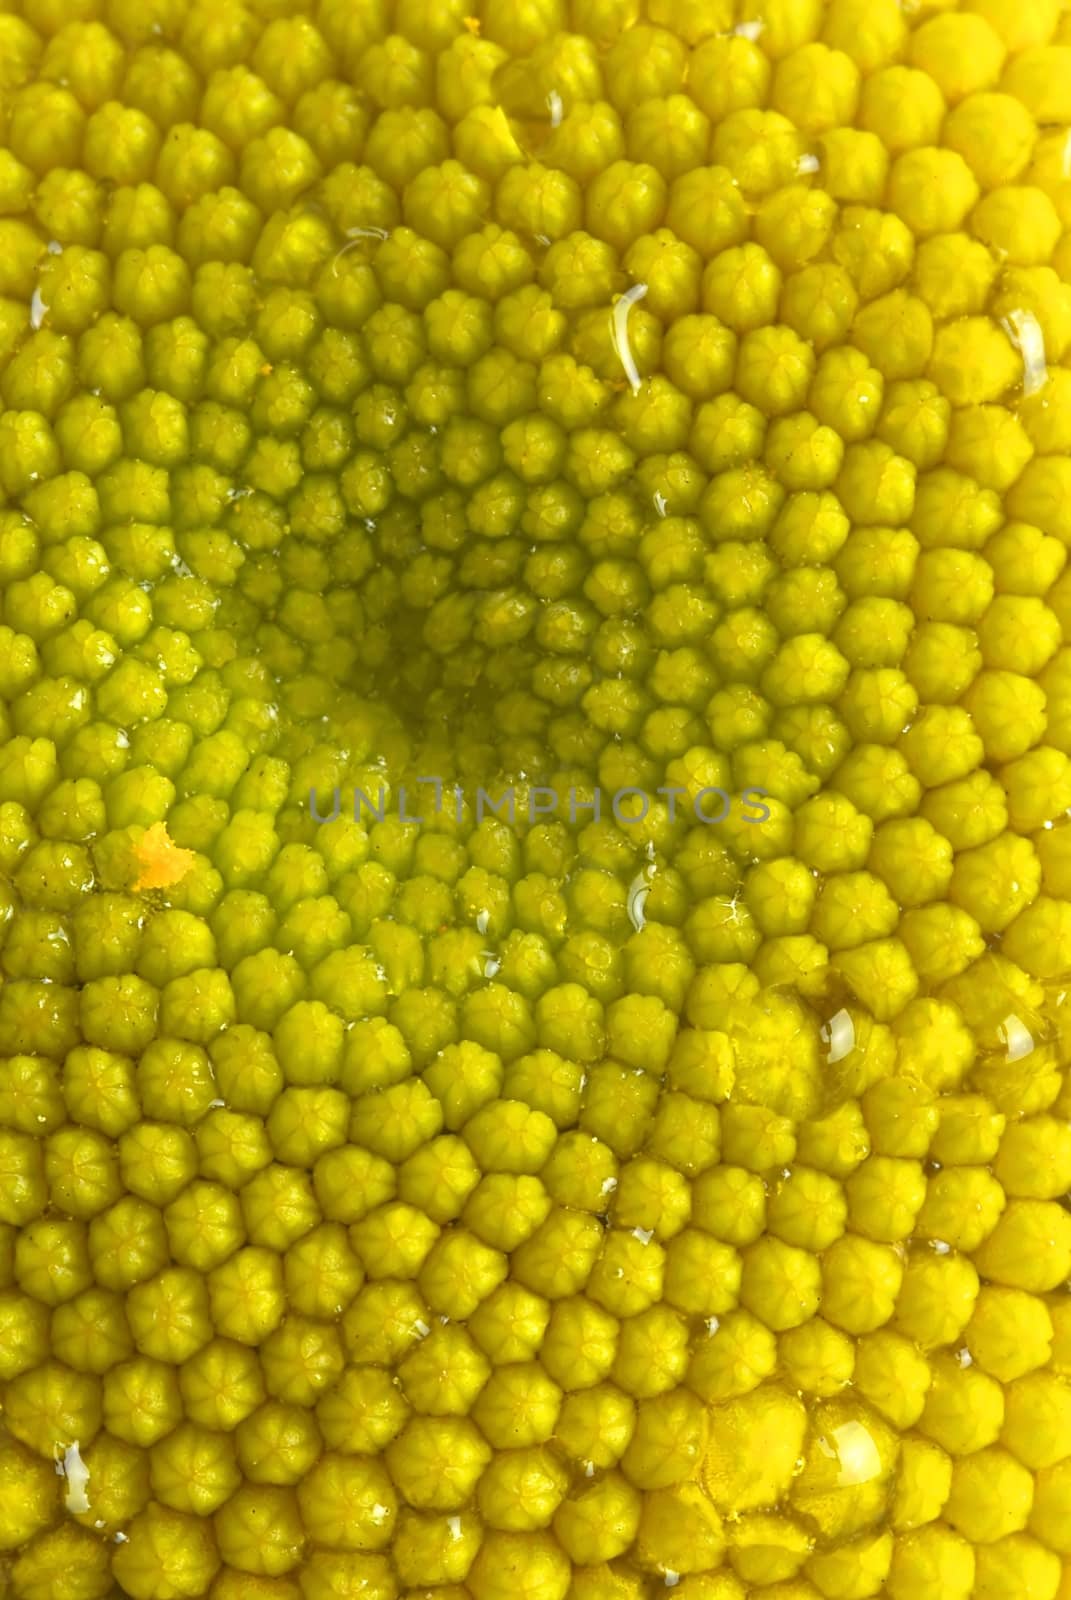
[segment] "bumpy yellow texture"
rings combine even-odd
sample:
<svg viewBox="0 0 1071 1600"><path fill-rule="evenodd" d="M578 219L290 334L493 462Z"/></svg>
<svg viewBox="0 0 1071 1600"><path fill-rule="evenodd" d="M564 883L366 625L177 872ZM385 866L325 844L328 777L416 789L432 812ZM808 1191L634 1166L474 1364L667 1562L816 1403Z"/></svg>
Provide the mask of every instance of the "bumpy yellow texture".
<svg viewBox="0 0 1071 1600"><path fill-rule="evenodd" d="M741 0L40 0L0 0L0 1585L15 1600L645 1600L673 1585L684 1600L1067 1600L1071 1593L1071 1031L1063 983L1071 958L1071 18L1062 0ZM476 791L514 787L515 816L477 815Z"/></svg>

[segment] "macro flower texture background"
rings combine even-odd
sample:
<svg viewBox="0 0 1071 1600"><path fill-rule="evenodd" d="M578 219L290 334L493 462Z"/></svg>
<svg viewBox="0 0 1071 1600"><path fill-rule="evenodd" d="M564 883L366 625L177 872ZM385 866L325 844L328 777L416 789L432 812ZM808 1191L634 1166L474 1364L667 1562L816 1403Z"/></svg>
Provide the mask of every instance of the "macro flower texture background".
<svg viewBox="0 0 1071 1600"><path fill-rule="evenodd" d="M12 1600L1000 1600L1071 1600L1071 8L1057 0L0 0L0 1593Z"/></svg>

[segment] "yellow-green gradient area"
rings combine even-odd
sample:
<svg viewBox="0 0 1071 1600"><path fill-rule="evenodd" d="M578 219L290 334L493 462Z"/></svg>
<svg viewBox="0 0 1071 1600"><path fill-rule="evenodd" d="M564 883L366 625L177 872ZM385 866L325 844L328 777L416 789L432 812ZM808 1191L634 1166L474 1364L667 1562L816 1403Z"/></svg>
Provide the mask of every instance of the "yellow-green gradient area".
<svg viewBox="0 0 1071 1600"><path fill-rule="evenodd" d="M107 0L0 0L0 1591L16 1600L1068 1600L1071 1595L1071 826L1071 14L1061 0L768 0ZM478 791L513 787L516 816L478 815Z"/></svg>

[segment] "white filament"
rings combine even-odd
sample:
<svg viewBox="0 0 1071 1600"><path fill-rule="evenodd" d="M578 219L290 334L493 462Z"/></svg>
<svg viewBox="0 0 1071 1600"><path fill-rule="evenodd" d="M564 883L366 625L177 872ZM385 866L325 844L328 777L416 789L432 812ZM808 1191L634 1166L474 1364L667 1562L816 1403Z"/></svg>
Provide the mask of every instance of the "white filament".
<svg viewBox="0 0 1071 1600"><path fill-rule="evenodd" d="M1006 1058L1010 1063L1023 1059L1035 1049L1035 1040L1023 1021L1016 1014L1011 1013L1002 1021L1001 1028L1006 1045Z"/></svg>
<svg viewBox="0 0 1071 1600"><path fill-rule="evenodd" d="M633 393L637 393L641 386L641 378L632 353L628 335L628 320L632 306L646 296L649 287L644 283L639 283L626 290L618 299L612 310L612 338L615 350L623 366Z"/></svg>
<svg viewBox="0 0 1071 1600"><path fill-rule="evenodd" d="M347 241L336 253L332 261L332 276L338 276L338 265L342 258L359 246L363 240L375 239L381 242L389 237L389 231L377 226L373 225L368 227L356 226L345 230Z"/></svg>
<svg viewBox="0 0 1071 1600"><path fill-rule="evenodd" d="M57 1470L66 1480L65 1502L66 1508L71 1514L81 1514L89 1511L90 1505L86 1490L90 1473L80 1454L79 1441L75 1440L63 1449L62 1461L57 1461Z"/></svg>
<svg viewBox="0 0 1071 1600"><path fill-rule="evenodd" d="M1048 376L1043 331L1037 318L1031 311L1013 310L1002 322L1005 331L1022 356L1024 368L1023 394L1028 397L1039 391L1047 382Z"/></svg>
<svg viewBox="0 0 1071 1600"><path fill-rule="evenodd" d="M627 913L634 929L641 930L646 924L645 906L650 890L647 868L633 879L627 893Z"/></svg>
<svg viewBox="0 0 1071 1600"><path fill-rule="evenodd" d="M841 1009L829 1021L825 1030L828 1035L828 1062L833 1065L848 1055L855 1046L855 1034L853 1021L847 1010Z"/></svg>

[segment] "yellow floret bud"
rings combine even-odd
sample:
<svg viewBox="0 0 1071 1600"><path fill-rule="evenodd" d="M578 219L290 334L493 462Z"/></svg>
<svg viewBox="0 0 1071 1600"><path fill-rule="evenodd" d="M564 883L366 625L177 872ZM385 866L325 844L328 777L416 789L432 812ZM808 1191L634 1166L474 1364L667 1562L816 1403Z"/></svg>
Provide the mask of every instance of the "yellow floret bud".
<svg viewBox="0 0 1071 1600"><path fill-rule="evenodd" d="M822 1305L826 1318L848 1333L865 1333L880 1327L891 1318L904 1271L900 1261L891 1248L847 1233L824 1253L821 1265Z"/></svg>
<svg viewBox="0 0 1071 1600"><path fill-rule="evenodd" d="M800 146L799 135L789 119L775 111L743 109L730 113L714 131L710 152L715 162L725 167L744 191L759 195L765 194L789 181L795 170Z"/></svg>
<svg viewBox="0 0 1071 1600"><path fill-rule="evenodd" d="M780 302L780 310L784 321L803 337L808 338L819 353L840 341L846 332L858 303L858 296L851 278L842 266L829 262L816 262L791 273L784 282Z"/></svg>
<svg viewBox="0 0 1071 1600"><path fill-rule="evenodd" d="M778 1361L778 1342L768 1328L747 1312L735 1311L721 1319L698 1346L688 1367L687 1380L689 1387L709 1402L749 1393L773 1373Z"/></svg>
<svg viewBox="0 0 1071 1600"><path fill-rule="evenodd" d="M907 1435L902 1444L897 1482L891 1506L891 1525L897 1533L925 1525L937 1519L951 1487L952 1461L938 1445L914 1435Z"/></svg>
<svg viewBox="0 0 1071 1600"><path fill-rule="evenodd" d="M920 1163L874 1154L844 1184L848 1206L847 1219L852 1230L870 1238L892 1242L913 1232L914 1224L925 1198L925 1178Z"/></svg>
<svg viewBox="0 0 1071 1600"><path fill-rule="evenodd" d="M208 1523L157 1504L151 1504L131 1522L129 1537L113 1559L116 1575L130 1595L149 1600L162 1582L181 1595L203 1592L218 1569L220 1560Z"/></svg>
<svg viewBox="0 0 1071 1600"><path fill-rule="evenodd" d="M987 1286L981 1290L965 1335L967 1346L978 1363L1002 1382L1006 1382L1046 1363L1052 1350L1053 1325L1043 1302L1017 1289Z"/></svg>
<svg viewBox="0 0 1071 1600"><path fill-rule="evenodd" d="M58 1489L53 1471L48 1462L34 1458L27 1449L12 1440L5 1444L0 1460L0 1475L5 1486L3 1520L0 1530L0 1544L5 1551L17 1550L50 1524L55 1515Z"/></svg>
<svg viewBox="0 0 1071 1600"><path fill-rule="evenodd" d="M967 1542L942 1525L929 1525L896 1536L886 1589L893 1600L908 1600L912 1595L919 1600L937 1600L938 1596L953 1600L966 1600L973 1592L975 1569L974 1551Z"/></svg>
<svg viewBox="0 0 1071 1600"><path fill-rule="evenodd" d="M997 1283L1037 1293L1055 1286L1071 1249L1071 1231L1065 1225L1065 1216L1052 1201L1014 1198L1009 1204L996 1227L977 1253L978 1269Z"/></svg>
<svg viewBox="0 0 1071 1600"><path fill-rule="evenodd" d="M1000 1441L1025 1465L1033 1470L1049 1467L1062 1457L1062 1434L1069 1412L1069 1397L1066 1385L1057 1375L1047 1372L1037 1372L1015 1380L1007 1389L1005 1419Z"/></svg>
<svg viewBox="0 0 1071 1600"><path fill-rule="evenodd" d="M944 1512L945 1519L962 1534L975 1542L989 1544L1021 1530L1026 1526L1033 1497L1033 1482L1029 1473L1008 1453L998 1448L991 1448L954 1462L951 1491Z"/></svg>
<svg viewBox="0 0 1071 1600"><path fill-rule="evenodd" d="M63 1440L77 1440L89 1444L100 1430L102 1414L100 1381L93 1375L74 1372L58 1361L48 1360L31 1371L19 1375L7 1387L6 1415L10 1433L38 1454L52 1461L56 1442Z"/></svg>
<svg viewBox="0 0 1071 1600"><path fill-rule="evenodd" d="M778 1343L779 1355L794 1386L810 1394L821 1397L838 1393L851 1381L856 1359L851 1339L817 1316L809 1322L781 1334Z"/></svg>
<svg viewBox="0 0 1071 1600"><path fill-rule="evenodd" d="M821 1592L833 1596L863 1595L876 1592L888 1573L891 1562L893 1543L892 1533L888 1530L864 1536L840 1550L813 1556L807 1565L807 1572L821 1588Z"/></svg>
<svg viewBox="0 0 1071 1600"><path fill-rule="evenodd" d="M702 286L703 308L719 318L722 323L740 333L760 328L773 314L781 284L780 271L768 254L758 245L746 244L739 247L724 250L714 258L704 274Z"/></svg>
<svg viewBox="0 0 1071 1600"><path fill-rule="evenodd" d="M805 398L814 369L813 354L800 338L788 328L770 327L747 333L741 342L736 369L736 390L747 400L758 405L769 415L778 415L797 408Z"/></svg>
<svg viewBox="0 0 1071 1600"><path fill-rule="evenodd" d="M641 1497L621 1474L610 1473L598 1483L563 1501L554 1518L554 1532L573 1563L586 1565L611 1560L624 1552L632 1542L638 1528L643 1502Z"/></svg>
<svg viewBox="0 0 1071 1600"><path fill-rule="evenodd" d="M861 89L859 109L860 126L879 137L893 156L915 147L932 145L939 134L945 111L943 95L931 76L916 68L898 64L885 66L866 79Z"/></svg>
<svg viewBox="0 0 1071 1600"><path fill-rule="evenodd" d="M782 1241L813 1252L824 1248L843 1233L846 1215L844 1197L839 1185L828 1175L803 1167L796 1167L770 1197L767 1208L767 1225Z"/></svg>
<svg viewBox="0 0 1071 1600"><path fill-rule="evenodd" d="M699 1572L719 1563L726 1548L721 1519L698 1486L686 1484L674 1489L656 1490L645 1496L636 1543L637 1558L645 1568L658 1572L670 1571L680 1573Z"/></svg>
<svg viewBox="0 0 1071 1600"><path fill-rule="evenodd" d="M1055 1594L1061 1580L1061 1569L1058 1557L1026 1534L1012 1534L991 1545L982 1546L977 1550L975 1592L984 1596L1007 1591L1009 1585L1017 1586L1022 1593Z"/></svg>
<svg viewBox="0 0 1071 1600"><path fill-rule="evenodd" d="M667 1391L683 1378L688 1366L688 1350L687 1321L674 1309L667 1306L656 1306L622 1323L612 1374L628 1393L643 1399Z"/></svg>
<svg viewBox="0 0 1071 1600"><path fill-rule="evenodd" d="M821 422L831 427L847 441L857 441L869 435L877 424L883 389L883 380L860 350L836 348L825 352L818 362L809 394L809 406ZM885 466L890 452L883 451L877 456L870 452L856 458L860 464L846 480L850 486L866 476L868 463L879 487L885 476ZM895 473L885 486L895 496ZM881 522L881 516L866 519Z"/></svg>
<svg viewBox="0 0 1071 1600"><path fill-rule="evenodd" d="M1063 902L1043 895L1017 917L1006 935L1005 949L1010 959L1016 960L1028 971L1037 976L1048 976L1053 973L1053 953L1064 933L1066 920Z"/></svg>
<svg viewBox="0 0 1071 1600"><path fill-rule="evenodd" d="M1001 1433L1005 1411L1004 1392L992 1378L950 1354L942 1354L931 1358L933 1380L919 1427L920 1431L954 1456L965 1456L993 1444Z"/></svg>
<svg viewBox="0 0 1071 1600"><path fill-rule="evenodd" d="M1030 1532L1051 1548L1066 1556L1065 1518L1067 1513L1069 1472L1065 1462L1041 1471L1035 1478L1033 1505L1029 1521Z"/></svg>
<svg viewBox="0 0 1071 1600"><path fill-rule="evenodd" d="M546 1448L534 1447L527 1449L499 1451L480 1479L477 1494L477 1504L487 1526L512 1531L528 1531L548 1526L568 1487L568 1475Z"/></svg>
<svg viewBox="0 0 1071 1600"><path fill-rule="evenodd" d="M780 60L775 70L772 83L772 104L805 132L816 133L852 120L858 91L859 72L851 57L822 44L812 43L803 46Z"/></svg>
<svg viewBox="0 0 1071 1600"><path fill-rule="evenodd" d="M1066 1129L1055 1118L1042 1116L1016 1123L1007 1129L1002 1139L994 1170L1006 1194L1039 1199L1055 1199L1065 1192L1071 1179L1064 1180L1071 1154Z"/></svg>
<svg viewBox="0 0 1071 1600"><path fill-rule="evenodd" d="M998 79L1005 57L1005 49L998 34L983 16L969 15L934 17L917 30L912 39L911 56L913 63L930 74L939 85L948 101L955 102L965 95L991 86Z"/></svg>
<svg viewBox="0 0 1071 1600"><path fill-rule="evenodd" d="M475 1600L508 1600L511 1595L523 1596L523 1600L564 1600L570 1580L568 1558L552 1536L543 1532L521 1533L492 1530L485 1539L468 1577L467 1586Z"/></svg>
<svg viewBox="0 0 1071 1600"><path fill-rule="evenodd" d="M821 1272L818 1261L806 1251L769 1237L752 1244L744 1254L740 1296L743 1304L777 1332L800 1325L816 1312L820 1296Z"/></svg>
<svg viewBox="0 0 1071 1600"><path fill-rule="evenodd" d="M925 1359L910 1341L892 1330L882 1329L866 1335L858 1341L854 1373L855 1385L864 1398L880 1412L890 1424L900 1429L910 1427L921 1416L931 1379L930 1369Z"/></svg>
<svg viewBox="0 0 1071 1600"><path fill-rule="evenodd" d="M856 1400L834 1399L819 1402L815 1409L815 1427L805 1453L803 1469L793 1483L791 1501L798 1511L813 1518L826 1537L843 1538L873 1525L886 1507L896 1456L895 1437L874 1412Z"/></svg>
<svg viewBox="0 0 1071 1600"><path fill-rule="evenodd" d="M888 155L881 141L873 132L837 127L821 135L818 141L823 184L833 198L843 203L875 204L880 201L885 187L888 165Z"/></svg>

